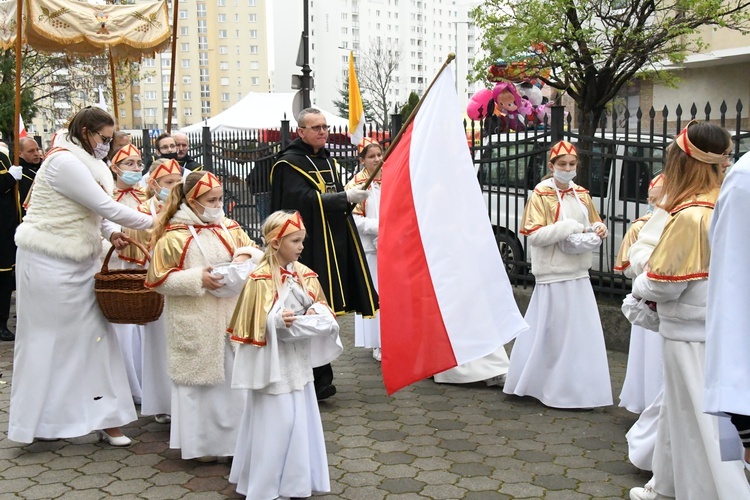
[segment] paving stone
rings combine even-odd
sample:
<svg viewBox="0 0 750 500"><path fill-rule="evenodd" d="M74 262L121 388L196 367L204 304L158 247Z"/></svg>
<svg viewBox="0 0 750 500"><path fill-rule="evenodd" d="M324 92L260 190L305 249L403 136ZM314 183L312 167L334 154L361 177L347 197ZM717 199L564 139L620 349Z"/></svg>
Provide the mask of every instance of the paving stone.
<svg viewBox="0 0 750 500"><path fill-rule="evenodd" d="M391 478L383 480L379 487L379 488L392 493L398 493L419 492L426 486L423 482L412 479L408 477L402 477L398 478Z"/></svg>
<svg viewBox="0 0 750 500"><path fill-rule="evenodd" d="M63 484L73 480L77 477L81 476L81 473L72 469L63 469L61 470L47 470L33 477L34 481L39 484L48 484L59 483Z"/></svg>
<svg viewBox="0 0 750 500"><path fill-rule="evenodd" d="M463 500L508 500L514 497L512 497L498 492L468 492L463 498Z"/></svg>
<svg viewBox="0 0 750 500"><path fill-rule="evenodd" d="M23 490L22 494L24 499L33 500L38 499L55 498L59 497L67 492L71 491L71 488L62 484L57 483L55 484L46 484L42 485L40 484L32 486Z"/></svg>
<svg viewBox="0 0 750 500"><path fill-rule="evenodd" d="M102 488L118 480L110 474L104 474L86 473L66 483L69 486L77 490L79 489Z"/></svg>
<svg viewBox="0 0 750 500"><path fill-rule="evenodd" d="M139 479L148 479L159 473L158 470L148 466L132 466L128 467L125 467L114 473L117 478L122 480Z"/></svg>
<svg viewBox="0 0 750 500"><path fill-rule="evenodd" d="M492 472L492 468L487 466L475 463L461 463L457 464L454 464L448 468L450 471L460 476L470 477L475 476L489 476Z"/></svg>
<svg viewBox="0 0 750 500"><path fill-rule="evenodd" d="M156 500L162 500L181 499L190 494L190 490L187 489L180 486L171 485L169 486L153 486L142 492L139 496L140 498L144 498ZM198 498L202 498L207 492L201 492Z"/></svg>
<svg viewBox="0 0 750 500"><path fill-rule="evenodd" d="M115 481L101 489L115 495L128 495L126 494L138 495L142 493L150 487L152 486L143 479L132 479L134 480L119 481Z"/></svg>
<svg viewBox="0 0 750 500"><path fill-rule="evenodd" d="M193 476L184 471L179 471L175 472L160 472L149 479L149 482L158 486L177 485L181 485L190 480Z"/></svg>
<svg viewBox="0 0 750 500"><path fill-rule="evenodd" d="M391 452L387 453L380 453L374 456L372 459L383 464L408 464L413 462L415 458L414 456L405 453L397 452Z"/></svg>
<svg viewBox="0 0 750 500"><path fill-rule="evenodd" d="M105 498L109 496L108 494L100 490L96 489L74 489L76 490L71 490L57 497L56 496L57 500L97 500Z"/></svg>
<svg viewBox="0 0 750 500"><path fill-rule="evenodd" d="M4 470L1 474L0 472L0 476L3 480L7 480L21 478L32 478L48 470L47 468L37 464L31 465L19 466Z"/></svg>
<svg viewBox="0 0 750 500"><path fill-rule="evenodd" d="M5 493L12 493L19 492L23 491L32 486L36 484L29 479L24 477L19 478L4 480L2 482L2 488Z"/></svg>
<svg viewBox="0 0 750 500"><path fill-rule="evenodd" d="M421 492L424 497L439 500L450 500L463 498L467 490L448 484L436 484L432 483L423 488Z"/></svg>

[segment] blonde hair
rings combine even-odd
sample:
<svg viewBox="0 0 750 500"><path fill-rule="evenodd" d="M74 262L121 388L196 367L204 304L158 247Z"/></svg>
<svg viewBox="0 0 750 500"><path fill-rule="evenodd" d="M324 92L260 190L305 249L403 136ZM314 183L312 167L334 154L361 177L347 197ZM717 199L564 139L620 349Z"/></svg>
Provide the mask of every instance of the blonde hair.
<svg viewBox="0 0 750 500"><path fill-rule="evenodd" d="M277 250L271 245L271 241L277 241L275 240L265 241L266 245L263 258L257 267L261 267L264 263L268 263L270 270L275 291L280 290L282 285L280 269L280 264L276 256ZM265 220L262 227L264 238L288 220L289 215L296 212L293 210L279 210L269 215ZM301 287L306 294L308 292L304 282L304 278L300 275L299 280ZM282 237L280 241L295 233L291 233Z"/></svg>
<svg viewBox="0 0 750 500"><path fill-rule="evenodd" d="M184 181L176 185L171 189L170 194L165 203L162 210L159 214L157 223L152 232L151 238L149 244L152 249L158 240L163 236L170 221L179 209L182 203L186 201L186 195L198 182L202 177L205 172L193 172L188 175Z"/></svg>
<svg viewBox="0 0 750 500"><path fill-rule="evenodd" d="M151 163L148 173L153 174L159 166L171 160L163 158L158 158ZM146 188L147 198L153 198L157 193L153 189L150 182L148 182ZM158 183L158 180L150 176L148 180L153 180Z"/></svg>
<svg viewBox="0 0 750 500"><path fill-rule="evenodd" d="M719 165L711 165L698 160L688 155L674 143L668 147L664 170L664 181L662 189L662 202L657 205L669 213L680 205L721 186L723 178ZM731 147L731 136L726 130L719 126L704 122L691 125L687 131L690 140L695 146L703 151L711 153L722 154Z"/></svg>

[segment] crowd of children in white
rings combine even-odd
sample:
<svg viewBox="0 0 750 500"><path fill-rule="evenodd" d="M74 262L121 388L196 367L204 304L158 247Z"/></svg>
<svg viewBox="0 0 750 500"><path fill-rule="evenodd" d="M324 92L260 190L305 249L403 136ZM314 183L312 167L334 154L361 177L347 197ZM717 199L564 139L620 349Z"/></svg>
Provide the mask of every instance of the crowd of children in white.
<svg viewBox="0 0 750 500"><path fill-rule="evenodd" d="M343 352L338 325L314 270L298 262L307 238L304 219L294 210L272 212L262 225L265 248L258 248L236 221L224 217L222 183L211 172L187 171L173 158L153 160L145 177L139 149L127 143L105 163L115 131L112 117L98 108L85 108L55 140L34 180L25 218L16 233L17 325L8 437L17 442L75 437L94 432L114 447L132 444L119 428L137 419L136 409L170 428L170 448L180 449L183 460L215 461L233 457L229 479L240 493L255 500L304 497L331 491L324 435L313 380L313 368L329 363ZM648 215L636 221L623 240L616 266L633 279L633 290L622 308L633 324L627 373L619 405L642 415L627 435L631 462L654 475L645 487L630 490L630 499L750 499L750 488L743 472L742 442L750 448L750 400L747 389L749 344L738 327L747 308L747 282L732 276L750 232L742 231L750 193L750 157L726 176L732 146L729 134L717 125L691 122L668 148L664 172L650 184ZM525 207L521 231L528 239L536 283L525 318L530 328L516 338L510 359L504 350L435 376L440 383L487 382L512 395L532 397L553 408L590 409L613 404L604 335L589 275L591 253L608 235L587 190L573 182L579 157L574 145L561 140L549 150L549 175L536 186ZM101 265L102 242L118 251L109 268L147 268L145 285L166 297L162 317L144 325L108 324L94 299L93 278ZM369 180L369 196L354 207L353 215L376 288L382 145L365 138L359 148L362 169L345 188L360 188ZM375 360L381 360L378 318L355 318L355 346L372 349ZM151 252L149 260L130 241L141 243ZM717 313L719 307L736 309L736 316Z"/></svg>

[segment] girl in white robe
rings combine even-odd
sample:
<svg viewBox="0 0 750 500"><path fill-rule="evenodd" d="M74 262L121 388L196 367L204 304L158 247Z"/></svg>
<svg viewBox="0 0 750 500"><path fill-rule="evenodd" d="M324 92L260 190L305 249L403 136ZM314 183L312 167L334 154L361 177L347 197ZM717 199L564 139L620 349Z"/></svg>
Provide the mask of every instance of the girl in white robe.
<svg viewBox="0 0 750 500"><path fill-rule="evenodd" d="M237 296L220 297L223 279L212 273L213 267L222 264L245 261L254 255L259 259L262 253L236 222L224 217L222 206L223 189L219 180L210 172L194 172L181 184L172 189L152 235L154 243L153 257L147 273L146 286L166 295L164 315L167 334L167 358L172 387L170 447L181 450L181 458L213 461L233 454L244 400L244 392L231 390L230 383L233 353L225 332L236 303Z"/></svg>
<svg viewBox="0 0 750 500"><path fill-rule="evenodd" d="M323 430L313 383L313 367L332 361L343 351L334 314L329 308L315 273L297 261L302 250L306 233L299 212L277 211L267 218L263 230L267 246L264 259L249 277L240 297L228 331L238 346L232 377L232 388L249 389L229 480L237 485L237 492L255 500L270 500L279 498L304 497L331 491Z"/></svg>
<svg viewBox="0 0 750 500"><path fill-rule="evenodd" d="M741 462L721 462L719 443L718 418L703 413L703 397L706 327L706 297L710 255L709 236L710 221L723 175L720 169L729 164L727 153L731 151L731 138L725 130L715 125L692 121L677 137L668 150L665 165L664 201L661 206L671 217L650 257L645 273L639 275L633 282L633 297L655 302L659 319L659 333L663 338L664 378L663 401L660 408L653 461L654 478L644 487L630 489L630 500L653 500L663 497L673 497L686 500L750 499L750 488L745 477Z"/></svg>
<svg viewBox="0 0 750 500"><path fill-rule="evenodd" d="M377 292L377 246L379 223L379 212L381 185L381 171L379 170L368 188L370 195L366 200L356 205L352 213L360 238L374 286ZM382 161L383 151L380 144L368 138L364 138L358 146L360 163L363 167L345 187L345 191L356 188L362 188ZM355 314L355 347L363 347L372 349L374 359L381 361L380 342L380 321L378 317L366 318L359 314Z"/></svg>
<svg viewBox="0 0 750 500"><path fill-rule="evenodd" d="M552 176L537 185L524 210L521 233L527 236L530 244L532 269L536 283L525 317L530 328L516 338L510 357L510 366L504 388L504 393L522 396L532 396L548 406L558 408L589 408L612 405L612 395L607 357L602 328L588 271L592 262L591 250L599 246L608 229L601 221L587 190L573 183L577 165L577 151L572 144L562 141L551 147L549 166Z"/></svg>

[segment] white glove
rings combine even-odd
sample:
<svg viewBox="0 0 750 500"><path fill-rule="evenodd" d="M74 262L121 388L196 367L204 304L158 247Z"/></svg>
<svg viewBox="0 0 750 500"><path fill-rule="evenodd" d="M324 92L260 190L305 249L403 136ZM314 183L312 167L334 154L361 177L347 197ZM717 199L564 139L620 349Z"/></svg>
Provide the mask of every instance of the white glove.
<svg viewBox="0 0 750 500"><path fill-rule="evenodd" d="M17 180L21 180L22 176L22 172L23 170L21 166L11 166L8 170L9 173Z"/></svg>
<svg viewBox="0 0 750 500"><path fill-rule="evenodd" d="M350 203L360 203L366 200L370 196L370 191L364 190L359 188L355 188L347 191L346 190L347 200Z"/></svg>

